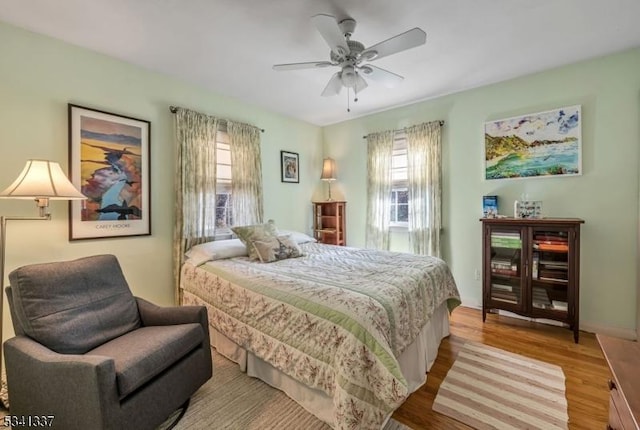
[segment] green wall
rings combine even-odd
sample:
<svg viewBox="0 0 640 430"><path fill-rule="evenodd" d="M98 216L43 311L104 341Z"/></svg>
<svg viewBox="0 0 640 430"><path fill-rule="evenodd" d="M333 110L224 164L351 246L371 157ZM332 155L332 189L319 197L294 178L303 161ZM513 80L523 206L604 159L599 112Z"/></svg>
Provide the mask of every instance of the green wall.
<svg viewBox="0 0 640 430"><path fill-rule="evenodd" d="M434 120L446 120L443 132L443 257L449 262L466 306L481 306L481 283L474 275L481 267L481 196L493 194L499 195L500 213L512 216L513 203L523 192L535 200L542 200L544 216L583 218L580 307L582 329L600 331L627 337L635 337L637 298L636 275L638 224L638 178L640 102L640 48L629 51L443 97L324 127L325 155L335 157L339 172L334 188L348 201L348 229L349 246L365 246L366 172L366 141L361 137L370 132L392 129ZM547 110L577 104L582 105L583 143L583 175L576 177L483 181L483 127L485 121ZM407 250L406 234L393 233L392 250Z"/></svg>
<svg viewBox="0 0 640 430"><path fill-rule="evenodd" d="M323 155L337 159L339 179L333 185L334 197L348 200L348 245L364 246L366 195L366 143L361 137L369 132L397 128L432 120L445 120L443 143L444 232L443 239L444 257L450 264L466 305L477 306L481 303L481 284L473 277L481 262L481 195L499 194L501 212L510 215L513 201L523 192L542 202L545 216L581 217L587 222L583 227L581 282L581 328L632 337L635 333L637 304L636 277L639 195L638 188L640 64L640 49L634 50L432 100L321 128L286 117L72 45L0 23L0 189L12 182L28 158L54 159L67 169L67 102L148 120L152 122L152 236L68 242L67 204L52 201L52 222L11 222L8 227L7 271L24 264L74 258L99 253L117 254L134 293L163 305L174 301L171 280L171 240L173 228L174 127L168 105L178 105L223 117L248 122L267 130L262 136L263 174L266 218L274 218L280 226L310 233L310 198L326 198L326 186L318 180ZM483 181L483 123L489 120L576 104L583 105L583 175L579 177L492 181ZM300 184L280 183L280 149L300 153ZM31 215L37 213L32 201L0 200L0 215ZM406 237L401 233L392 234L392 249L407 250ZM5 311L5 332L10 332L8 315Z"/></svg>
<svg viewBox="0 0 640 430"><path fill-rule="evenodd" d="M247 122L265 129L262 138L263 179L265 200L265 218L274 218L280 227L310 232L311 212L311 196L318 185L322 156L322 132L319 127L285 117L184 83L75 46L0 23L0 189L4 189L18 176L28 158L51 159L60 162L64 170L68 172L67 102L151 121L152 236L143 237L78 241L68 242L68 212L66 202L51 202L52 222L31 222L13 221L8 224L7 257L7 272L23 264L70 259L101 253L111 253L117 256L134 293L162 305L173 304L171 257L173 228L175 152L174 143L174 120L168 105L178 105L225 118ZM300 153L300 184L280 183L280 149ZM0 215L30 216L38 214L35 205L30 201L0 199ZM4 320L7 335L11 330L8 313L5 307Z"/></svg>

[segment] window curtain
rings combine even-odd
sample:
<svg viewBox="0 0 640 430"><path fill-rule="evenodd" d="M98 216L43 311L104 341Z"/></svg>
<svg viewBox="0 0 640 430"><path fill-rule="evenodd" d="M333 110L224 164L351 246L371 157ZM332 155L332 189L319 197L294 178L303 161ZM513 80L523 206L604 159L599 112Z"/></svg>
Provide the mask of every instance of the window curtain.
<svg viewBox="0 0 640 430"><path fill-rule="evenodd" d="M367 206L366 229L366 247L370 248L388 250L389 246L390 209L391 201L392 179L391 171L394 135L393 130L384 132L374 133L367 135Z"/></svg>
<svg viewBox="0 0 640 430"><path fill-rule="evenodd" d="M181 303L181 298L179 285L180 279L180 271L184 258L185 252L191 247L197 244L212 240L215 233L215 224L216 188L216 159L215 140L219 119L186 109L178 108L175 114L176 125L177 152L175 222L174 231L173 248L175 291L177 303Z"/></svg>
<svg viewBox="0 0 640 430"><path fill-rule="evenodd" d="M227 121L227 132L229 136L231 155L232 185L232 212L234 225L249 225L263 222L263 195L261 165L260 138L260 130L253 126L246 124Z"/></svg>
<svg viewBox="0 0 640 430"><path fill-rule="evenodd" d="M407 129L408 184L409 208L408 226L409 240L413 253L430 255L440 257L441 201L441 126L439 120L414 126Z"/></svg>

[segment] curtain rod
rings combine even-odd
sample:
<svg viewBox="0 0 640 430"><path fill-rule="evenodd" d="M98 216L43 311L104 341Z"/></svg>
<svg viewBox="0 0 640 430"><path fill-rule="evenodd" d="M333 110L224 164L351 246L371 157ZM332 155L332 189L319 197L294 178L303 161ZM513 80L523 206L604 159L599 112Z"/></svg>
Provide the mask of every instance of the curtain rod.
<svg viewBox="0 0 640 430"><path fill-rule="evenodd" d="M175 114L179 108L179 107L170 105L172 106L169 106L169 109L171 113ZM258 128L263 134L265 131L265 130L261 128L255 127ZM229 120L223 119L221 120L226 121L228 121Z"/></svg>
<svg viewBox="0 0 640 430"><path fill-rule="evenodd" d="M400 131L404 131L408 130L406 129L411 127L409 127L404 127L403 129L391 130L395 132ZM441 120L440 119L439 124L442 128L443 125L444 127L445 121ZM361 138L365 139L369 136L367 135L365 135Z"/></svg>

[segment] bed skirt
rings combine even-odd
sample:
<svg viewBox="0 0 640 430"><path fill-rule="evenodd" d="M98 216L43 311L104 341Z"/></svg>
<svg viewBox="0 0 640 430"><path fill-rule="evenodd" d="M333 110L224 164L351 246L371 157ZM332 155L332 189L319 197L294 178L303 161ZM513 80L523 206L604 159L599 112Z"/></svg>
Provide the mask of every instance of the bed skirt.
<svg viewBox="0 0 640 430"><path fill-rule="evenodd" d="M334 411L333 398L322 391L306 386L280 371L252 353L242 348L214 328L210 326L211 345L222 355L237 363L242 371L253 377L259 378L270 385L284 392L310 413L333 427ZM398 360L403 374L409 385L409 391L414 392L426 382L427 374L436 358L441 340L449 335L449 324L447 303L445 302L437 309L418 337L403 353ZM191 295L191 303L199 303L206 306L207 304L196 296L184 290L184 295Z"/></svg>

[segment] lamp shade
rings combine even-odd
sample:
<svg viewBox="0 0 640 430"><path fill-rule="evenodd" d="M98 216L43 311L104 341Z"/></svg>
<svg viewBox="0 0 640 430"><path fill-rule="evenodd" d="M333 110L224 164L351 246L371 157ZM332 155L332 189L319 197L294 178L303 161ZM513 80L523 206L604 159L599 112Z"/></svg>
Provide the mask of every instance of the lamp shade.
<svg viewBox="0 0 640 430"><path fill-rule="evenodd" d="M323 167L321 177L322 180L331 181L336 180L336 172L335 161L331 158L325 158L323 161Z"/></svg>
<svg viewBox="0 0 640 430"><path fill-rule="evenodd" d="M64 200L68 200L85 199L86 197L78 191L75 187L68 179L57 162L45 160L28 160L23 170L19 176L10 186L0 193L0 197L5 198L40 198Z"/></svg>

